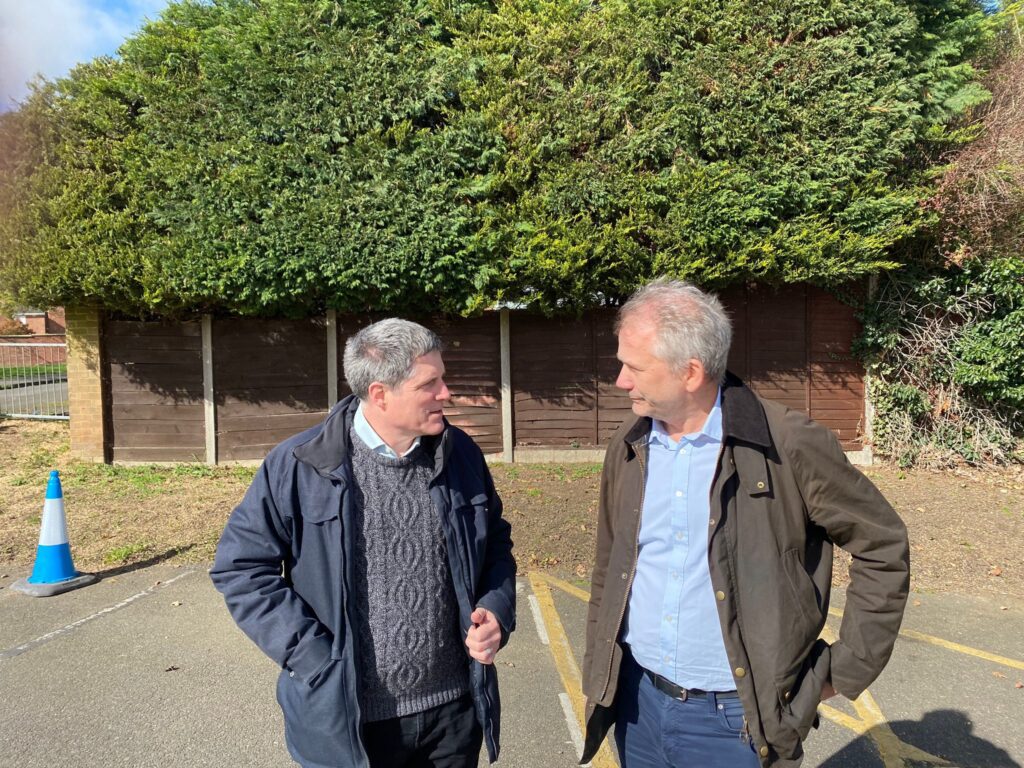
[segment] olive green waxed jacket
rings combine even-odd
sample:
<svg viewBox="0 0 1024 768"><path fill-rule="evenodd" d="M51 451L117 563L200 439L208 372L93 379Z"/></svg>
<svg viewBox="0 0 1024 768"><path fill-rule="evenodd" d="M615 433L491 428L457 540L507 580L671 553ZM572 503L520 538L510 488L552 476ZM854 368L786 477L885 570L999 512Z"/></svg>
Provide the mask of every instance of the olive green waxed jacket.
<svg viewBox="0 0 1024 768"><path fill-rule="evenodd" d="M722 387L723 445L711 491L708 563L726 649L746 716L748 732L763 766L797 766L803 756L802 741L817 722L816 712L823 683L830 682L839 693L853 700L877 677L889 659L901 622L909 587L909 549L905 526L883 496L862 473L850 464L833 433L801 413L760 398L730 373ZM646 474L650 418L630 418L609 443L602 476L597 546L588 616L582 690L587 697L584 763L594 755L615 719L615 696L622 651L620 634L637 561L638 537ZM828 613L834 543L853 556L839 639L830 644L819 638Z"/></svg>

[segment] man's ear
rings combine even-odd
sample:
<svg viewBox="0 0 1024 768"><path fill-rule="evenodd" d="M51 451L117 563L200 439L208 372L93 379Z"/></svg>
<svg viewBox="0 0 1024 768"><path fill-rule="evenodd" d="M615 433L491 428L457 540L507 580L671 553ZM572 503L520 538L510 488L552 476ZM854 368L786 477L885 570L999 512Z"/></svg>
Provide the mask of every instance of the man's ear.
<svg viewBox="0 0 1024 768"><path fill-rule="evenodd" d="M374 382L369 386L367 399L369 405L378 410L382 411L386 409L387 397L387 390L386 386L379 382Z"/></svg>
<svg viewBox="0 0 1024 768"><path fill-rule="evenodd" d="M699 390L705 385L707 378L706 371L701 361L691 357L682 373L684 385L688 393L693 393Z"/></svg>

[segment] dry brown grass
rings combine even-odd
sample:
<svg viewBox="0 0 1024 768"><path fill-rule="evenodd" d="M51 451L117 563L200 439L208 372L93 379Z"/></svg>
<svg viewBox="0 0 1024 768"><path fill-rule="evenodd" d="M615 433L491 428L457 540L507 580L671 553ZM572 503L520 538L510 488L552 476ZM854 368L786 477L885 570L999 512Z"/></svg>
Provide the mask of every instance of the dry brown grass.
<svg viewBox="0 0 1024 768"><path fill-rule="evenodd" d="M34 557L48 472L55 467L62 472L69 535L77 568L102 573L158 561L203 562L211 560L218 537L230 511L241 498L254 472L251 468L209 468L201 465L118 467L88 464L69 460L66 423L0 421L0 575L13 576L30 568ZM889 467L871 467L866 473L894 505L910 529L913 589L920 591L1024 596L1024 467L985 471L905 472ZM499 465L492 468L512 531L520 570L549 570L573 580L589 579L596 528L599 468L595 465ZM837 557L836 583L845 581L845 558Z"/></svg>
<svg viewBox="0 0 1024 768"><path fill-rule="evenodd" d="M238 503L252 476L252 468L211 468L201 465L119 467L91 464L69 459L66 423L0 421L0 552L0 562L22 567L31 563L39 533L39 524L49 470L61 470L69 537L78 569L101 573L129 564L167 560L182 562L208 561L212 558L217 539L231 509Z"/></svg>

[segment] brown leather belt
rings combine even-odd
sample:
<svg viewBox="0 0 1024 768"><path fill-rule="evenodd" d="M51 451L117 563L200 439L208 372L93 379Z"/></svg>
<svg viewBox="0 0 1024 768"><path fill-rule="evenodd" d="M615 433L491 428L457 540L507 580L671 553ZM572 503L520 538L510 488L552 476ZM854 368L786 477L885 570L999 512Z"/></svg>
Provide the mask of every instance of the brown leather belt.
<svg viewBox="0 0 1024 768"><path fill-rule="evenodd" d="M643 668L644 673L658 690L679 701L685 701L689 698L707 698L709 693L713 693L717 699L726 699L739 698L738 691L715 692L709 692L701 689L686 689L672 682L666 678Z"/></svg>

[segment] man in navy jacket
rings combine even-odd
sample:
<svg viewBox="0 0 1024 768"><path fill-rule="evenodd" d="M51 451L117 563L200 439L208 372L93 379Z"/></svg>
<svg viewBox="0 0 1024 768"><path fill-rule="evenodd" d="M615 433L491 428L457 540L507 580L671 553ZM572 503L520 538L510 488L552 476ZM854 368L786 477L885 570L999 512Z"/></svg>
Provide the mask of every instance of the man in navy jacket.
<svg viewBox="0 0 1024 768"><path fill-rule="evenodd" d="M239 627L282 668L276 693L284 714L289 752L304 767L403 768L407 767L464 768L476 767L482 740L493 763L499 752L500 708L494 658L515 626L515 567L509 526L481 452L468 436L445 421L441 408L449 398L438 336L416 323L390 318L366 327L347 341L344 373L354 394L337 404L324 422L272 449L222 534L211 576Z"/></svg>

